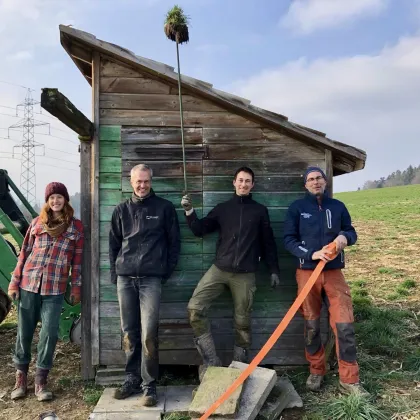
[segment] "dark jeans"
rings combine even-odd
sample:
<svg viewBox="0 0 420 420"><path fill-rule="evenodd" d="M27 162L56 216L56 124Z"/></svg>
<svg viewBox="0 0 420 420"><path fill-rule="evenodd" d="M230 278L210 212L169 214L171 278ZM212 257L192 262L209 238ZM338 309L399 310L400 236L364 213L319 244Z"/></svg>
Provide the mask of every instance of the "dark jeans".
<svg viewBox="0 0 420 420"><path fill-rule="evenodd" d="M39 320L41 320L41 327L37 351L37 368L47 369L51 369L53 361L53 357L58 337L61 311L64 298L64 294L56 295L42 295L38 293L33 293L20 289L20 297L18 305L18 324L15 354L13 360L16 365L28 365L31 360L31 346L35 329Z"/></svg>
<svg viewBox="0 0 420 420"><path fill-rule="evenodd" d="M120 309L121 325L123 333L123 345L126 356L126 375L128 380L132 379L139 380L141 375L143 386L153 385L158 378L159 363L158 352L158 338L159 316L161 289L161 278L157 277L149 277L135 278L123 276L118 276L117 285L118 297Z"/></svg>

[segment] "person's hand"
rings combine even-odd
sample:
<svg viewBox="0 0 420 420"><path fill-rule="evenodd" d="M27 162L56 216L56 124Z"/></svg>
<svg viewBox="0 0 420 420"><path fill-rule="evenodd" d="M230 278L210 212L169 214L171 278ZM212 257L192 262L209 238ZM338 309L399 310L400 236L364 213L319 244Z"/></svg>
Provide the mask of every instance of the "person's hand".
<svg viewBox="0 0 420 420"><path fill-rule="evenodd" d="M81 300L81 288L79 287L74 287L71 289L70 298L69 296L70 302L70 304L73 306L78 304Z"/></svg>
<svg viewBox="0 0 420 420"><path fill-rule="evenodd" d="M15 301L19 300L20 296L20 293L19 286L14 285L10 284L8 290L8 296L14 301Z"/></svg>
<svg viewBox="0 0 420 420"><path fill-rule="evenodd" d="M331 258L333 254L330 250L326 249L326 245L325 247L318 251L314 252L312 256L312 260L321 260L325 262L328 262L332 260L334 258Z"/></svg>
<svg viewBox="0 0 420 420"><path fill-rule="evenodd" d="M181 201L181 205L185 211L185 212L189 211L193 208L192 203L191 197L187 194L183 196Z"/></svg>
<svg viewBox="0 0 420 420"><path fill-rule="evenodd" d="M336 244L337 253L340 253L347 245L348 244L347 239L344 235L339 235L334 241Z"/></svg>
<svg viewBox="0 0 420 420"><path fill-rule="evenodd" d="M271 280L271 287L274 289L281 284L280 283L279 277L276 273L272 273L270 278Z"/></svg>

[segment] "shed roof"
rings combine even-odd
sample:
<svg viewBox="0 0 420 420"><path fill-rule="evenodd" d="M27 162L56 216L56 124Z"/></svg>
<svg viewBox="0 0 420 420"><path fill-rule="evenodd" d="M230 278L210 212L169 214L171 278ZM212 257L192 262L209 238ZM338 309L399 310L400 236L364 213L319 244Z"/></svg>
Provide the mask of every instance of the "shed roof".
<svg viewBox="0 0 420 420"><path fill-rule="evenodd" d="M261 123L273 129L290 135L309 144L331 150L333 158L333 175L338 175L363 169L366 161L366 152L362 150L328 138L325 133L289 121L286 116L252 105L250 100L216 89L212 84L181 74L181 82L183 87L197 95L208 99L231 111L244 117ZM105 54L164 81L174 84L178 84L178 75L174 68L166 64L142 57L118 45L98 39L93 34L64 25L59 25L61 43L76 65L91 85L92 79L92 52L96 51Z"/></svg>

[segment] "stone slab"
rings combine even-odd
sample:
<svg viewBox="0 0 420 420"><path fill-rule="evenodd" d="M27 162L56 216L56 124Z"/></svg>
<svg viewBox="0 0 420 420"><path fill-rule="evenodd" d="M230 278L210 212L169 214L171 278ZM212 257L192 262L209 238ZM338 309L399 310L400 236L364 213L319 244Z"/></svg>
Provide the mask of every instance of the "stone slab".
<svg viewBox="0 0 420 420"><path fill-rule="evenodd" d="M268 396L277 382L277 376L274 370L265 368L257 367L245 382L243 391L242 393L238 412L235 417L236 420L254 420L258 414ZM248 367L248 364L234 361L228 367L240 369L242 371ZM218 419L216 416L214 420Z"/></svg>
<svg viewBox="0 0 420 420"><path fill-rule="evenodd" d="M166 386L165 395L165 414L169 414L174 413L187 415L189 411L189 407L193 399L192 394L193 390L197 388L197 385L187 385L183 386Z"/></svg>
<svg viewBox="0 0 420 420"><path fill-rule="evenodd" d="M140 413L93 413L89 416L89 420L161 420L161 414L156 412L142 412Z"/></svg>
<svg viewBox="0 0 420 420"><path fill-rule="evenodd" d="M93 411L95 413L104 413L109 414L114 413L133 413L152 412L163 413L165 405L165 387L157 387L158 404L154 407L145 407L140 404L140 398L141 394L131 396L123 400L118 400L113 398L113 395L115 388L105 388L102 395Z"/></svg>
<svg viewBox="0 0 420 420"><path fill-rule="evenodd" d="M200 385L189 408L189 415L194 418L199 417L210 407L241 374L241 370L237 368L213 367L213 366L208 367ZM243 384L215 411L214 416L222 418L234 418L238 408L238 405L241 395Z"/></svg>
<svg viewBox="0 0 420 420"><path fill-rule="evenodd" d="M260 411L257 417L257 420L274 420L278 418L282 412L287 406L291 400L291 391L294 389L292 384L292 389L288 385L287 381L291 384L287 378L279 378Z"/></svg>
<svg viewBox="0 0 420 420"><path fill-rule="evenodd" d="M281 385L284 389L289 391L290 399L288 404L285 408L302 408L303 406L303 401L299 394L297 392L290 380L286 377L282 377L282 382L280 383Z"/></svg>

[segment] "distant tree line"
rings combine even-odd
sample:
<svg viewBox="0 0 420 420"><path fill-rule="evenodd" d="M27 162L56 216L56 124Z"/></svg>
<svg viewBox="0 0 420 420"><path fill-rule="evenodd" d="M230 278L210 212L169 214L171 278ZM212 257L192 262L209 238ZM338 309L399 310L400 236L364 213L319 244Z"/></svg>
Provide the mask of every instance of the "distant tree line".
<svg viewBox="0 0 420 420"><path fill-rule="evenodd" d="M402 171L398 170L394 172L386 177L382 177L378 180L369 180L364 183L363 189L369 189L389 187L400 186L414 184L420 184L420 164L417 168L410 165L406 170Z"/></svg>

